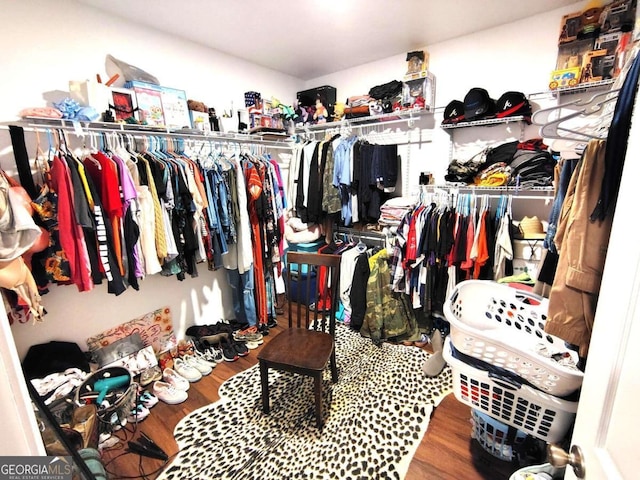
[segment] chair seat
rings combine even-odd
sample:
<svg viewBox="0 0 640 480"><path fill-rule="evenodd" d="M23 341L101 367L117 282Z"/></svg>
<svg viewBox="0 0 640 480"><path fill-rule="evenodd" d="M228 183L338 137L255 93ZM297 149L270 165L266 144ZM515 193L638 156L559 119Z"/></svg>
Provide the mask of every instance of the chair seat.
<svg viewBox="0 0 640 480"><path fill-rule="evenodd" d="M299 369L321 371L325 368L333 350L333 338L330 334L301 328L294 328L282 332L269 342L265 344L257 356L258 360L266 362L272 365L280 365Z"/></svg>

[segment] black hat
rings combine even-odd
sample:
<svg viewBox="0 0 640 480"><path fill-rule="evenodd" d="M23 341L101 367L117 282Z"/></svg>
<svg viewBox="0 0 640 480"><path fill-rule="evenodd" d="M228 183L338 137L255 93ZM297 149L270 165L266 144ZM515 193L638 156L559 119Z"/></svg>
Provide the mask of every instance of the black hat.
<svg viewBox="0 0 640 480"><path fill-rule="evenodd" d="M464 114L464 102L457 100L453 100L444 108L443 124L454 124L462 121L465 119Z"/></svg>
<svg viewBox="0 0 640 480"><path fill-rule="evenodd" d="M490 117L494 115L496 110L495 100L491 99L487 91L488 90L476 87L469 90L464 99L464 112L465 120L472 121Z"/></svg>
<svg viewBox="0 0 640 480"><path fill-rule="evenodd" d="M517 116L521 115L526 117L530 117L532 113L530 104L527 98L522 92L512 91L507 91L497 100L497 111L496 118L502 118L510 116Z"/></svg>

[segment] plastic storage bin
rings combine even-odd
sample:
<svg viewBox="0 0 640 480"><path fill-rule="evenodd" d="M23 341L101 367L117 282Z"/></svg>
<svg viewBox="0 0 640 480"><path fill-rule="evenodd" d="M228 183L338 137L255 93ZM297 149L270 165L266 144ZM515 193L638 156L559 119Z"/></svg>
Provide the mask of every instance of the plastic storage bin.
<svg viewBox="0 0 640 480"><path fill-rule="evenodd" d="M289 251L313 253L318 251L325 243L324 237L314 242L304 243L290 243L287 250ZM292 273L297 272L298 268L298 264L292 264L291 269ZM303 264L302 269L302 273L305 274L307 273L308 266Z"/></svg>
<svg viewBox="0 0 640 480"><path fill-rule="evenodd" d="M450 337L446 337L442 355L452 370L454 395L459 401L517 429L547 442L554 442L562 439L574 421L578 403L556 397L526 385L519 385L501 378L495 378L492 374L469 365L456 358Z"/></svg>
<svg viewBox="0 0 640 480"><path fill-rule="evenodd" d="M316 301L317 291L317 273L314 271L300 274L294 271L291 272L291 281L287 282L288 275L286 271L283 272L283 277L287 283L287 294L289 301L303 304L304 305L310 305ZM309 278L309 294L307 299L307 278Z"/></svg>
<svg viewBox="0 0 640 480"><path fill-rule="evenodd" d="M451 339L455 348L463 353L517 374L541 390L555 396L565 397L580 388L584 375L575 365L577 358L566 346L562 339L548 334L543 330L547 318L548 300L531 293L486 280L467 280L459 283L444 306L444 313L451 326Z"/></svg>
<svg viewBox="0 0 640 480"><path fill-rule="evenodd" d="M517 446L523 443L528 434L518 430L513 434L513 438L509 438L509 426L477 410L472 409L472 438L476 439L485 451L501 460L508 461L512 461L516 459L516 454Z"/></svg>

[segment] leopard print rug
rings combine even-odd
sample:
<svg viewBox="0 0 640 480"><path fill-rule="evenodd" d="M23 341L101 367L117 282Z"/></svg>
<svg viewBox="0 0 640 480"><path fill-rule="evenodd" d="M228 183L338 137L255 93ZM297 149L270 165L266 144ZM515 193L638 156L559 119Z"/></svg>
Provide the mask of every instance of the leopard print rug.
<svg viewBox="0 0 640 480"><path fill-rule="evenodd" d="M412 457L427 429L432 410L451 389L451 372L448 366L437 378L425 377L420 367L428 355L423 349L385 343L379 348L344 325L338 325L336 348L339 377L338 383L331 383L329 368L325 372L323 390L325 394L325 424L320 432L315 426L312 379L297 375L270 371L270 398L272 407L269 416L262 413L260 399L260 377L257 365L227 380L220 388L220 400L191 413L180 421L173 432L181 451L160 476L158 480L267 479L403 479Z"/></svg>

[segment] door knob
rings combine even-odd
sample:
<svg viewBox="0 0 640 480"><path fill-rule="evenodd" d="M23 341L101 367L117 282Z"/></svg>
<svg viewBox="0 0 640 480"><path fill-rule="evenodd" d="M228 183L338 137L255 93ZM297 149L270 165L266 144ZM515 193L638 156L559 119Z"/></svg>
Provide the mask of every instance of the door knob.
<svg viewBox="0 0 640 480"><path fill-rule="evenodd" d="M575 445L571 446L570 453L568 453L560 446L553 444L549 444L547 448L547 459L551 465L558 468L570 465L573 469L574 473L579 479L583 479L585 475L584 457L582 451L579 446Z"/></svg>

